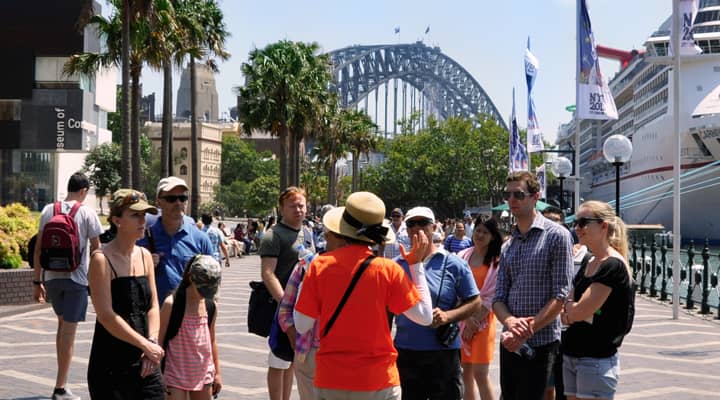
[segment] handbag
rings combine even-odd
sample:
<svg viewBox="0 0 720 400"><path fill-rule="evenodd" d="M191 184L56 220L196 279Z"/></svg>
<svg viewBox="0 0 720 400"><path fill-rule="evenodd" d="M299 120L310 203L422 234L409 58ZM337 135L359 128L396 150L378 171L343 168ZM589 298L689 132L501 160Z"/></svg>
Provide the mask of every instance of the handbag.
<svg viewBox="0 0 720 400"><path fill-rule="evenodd" d="M458 335L460 330L457 322L450 322L450 323L437 327L435 333L438 340L443 346L448 347L454 342ZM443 261L443 265L441 279L438 291L436 307L437 305L439 307L440 296L444 281L446 271L447 263L447 254Z"/></svg>
<svg viewBox="0 0 720 400"><path fill-rule="evenodd" d="M249 284L252 289L249 301L247 320L248 332L255 334L262 337L268 337L270 333L271 327L277 309L277 303L268 290L264 283L260 281L251 281Z"/></svg>
<svg viewBox="0 0 720 400"><path fill-rule="evenodd" d="M268 341L269 346L273 354L277 357L285 361L292 362L294 358L294 350L291 345L287 333L281 329L278 318L278 313L276 312L272 320Z"/></svg>

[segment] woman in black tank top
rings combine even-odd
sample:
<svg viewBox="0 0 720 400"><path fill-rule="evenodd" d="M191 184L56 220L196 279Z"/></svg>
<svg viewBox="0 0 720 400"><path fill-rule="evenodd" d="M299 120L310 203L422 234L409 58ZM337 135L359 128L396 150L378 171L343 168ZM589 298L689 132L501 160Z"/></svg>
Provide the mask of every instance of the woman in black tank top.
<svg viewBox="0 0 720 400"><path fill-rule="evenodd" d="M135 241L143 236L146 212L156 214L158 210L146 202L144 194L130 189L121 189L113 193L109 221L116 237L102 249L92 254L89 270L89 282L92 301L97 317L88 367L88 386L91 399L164 399L164 387L159 367L164 351L157 343L159 327L159 309L151 257L148 251L135 245Z"/></svg>

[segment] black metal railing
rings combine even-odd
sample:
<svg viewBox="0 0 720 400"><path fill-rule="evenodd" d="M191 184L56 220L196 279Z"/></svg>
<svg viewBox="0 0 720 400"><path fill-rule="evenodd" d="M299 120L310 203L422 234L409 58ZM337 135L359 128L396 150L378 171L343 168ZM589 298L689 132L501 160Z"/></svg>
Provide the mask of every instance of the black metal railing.
<svg viewBox="0 0 720 400"><path fill-rule="evenodd" d="M696 302L700 303L699 314L710 314L712 308L717 310L717 319L720 319L720 288L718 284L718 276L720 272L720 252L712 255L707 239L699 252L692 240L685 248L681 249L680 284L680 300L685 302L685 308L689 310L696 310ZM659 245L655 240L648 244L645 239L632 240L630 246L630 260L633 278L640 294L646 294L650 297L659 297L659 301L667 301L671 299L674 278L673 273L672 250L668 245L667 238L661 238Z"/></svg>

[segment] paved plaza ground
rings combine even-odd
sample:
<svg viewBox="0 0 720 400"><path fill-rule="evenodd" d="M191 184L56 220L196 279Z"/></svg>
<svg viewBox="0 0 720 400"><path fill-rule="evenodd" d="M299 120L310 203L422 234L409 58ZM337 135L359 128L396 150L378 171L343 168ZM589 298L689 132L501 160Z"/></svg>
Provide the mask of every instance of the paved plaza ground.
<svg viewBox="0 0 720 400"><path fill-rule="evenodd" d="M636 318L632 333L627 337L621 349L621 379L616 400L641 399L686 399L699 400L720 398L720 325L717 321L683 313L678 321L672 321L672 310L670 306L638 295ZM259 279L259 257L247 256L242 259L233 259L231 268L225 269L218 315L217 332L224 384L220 399L266 399L266 365L267 353L266 340L248 333L246 325L248 299L250 294L249 281ZM0 399L38 400L48 398L53 388L56 368L54 343L56 319L50 307L22 307L2 306L0 310ZM75 356L70 372L69 387L76 393L87 399L86 371L95 318L94 312L90 306L87 321L78 327ZM498 391L498 363L497 356L491 367L492 379Z"/></svg>

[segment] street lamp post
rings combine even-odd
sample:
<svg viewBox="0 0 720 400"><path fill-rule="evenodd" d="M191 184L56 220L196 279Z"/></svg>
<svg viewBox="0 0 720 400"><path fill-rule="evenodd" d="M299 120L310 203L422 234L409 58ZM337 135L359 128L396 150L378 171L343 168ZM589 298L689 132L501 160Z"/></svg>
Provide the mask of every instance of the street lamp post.
<svg viewBox="0 0 720 400"><path fill-rule="evenodd" d="M557 175L560 182L560 207L564 214L565 211L564 204L564 190L563 185L564 181L568 175L572 173L572 163L568 158L564 157L558 157L552 165L553 172Z"/></svg>
<svg viewBox="0 0 720 400"><path fill-rule="evenodd" d="M616 215L620 217L620 166L629 161L633 150L632 142L625 136L621 134L615 134L606 139L603 145L603 150L604 156L608 162L615 166L616 192L616 201L615 205L616 211Z"/></svg>

